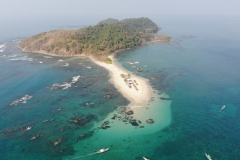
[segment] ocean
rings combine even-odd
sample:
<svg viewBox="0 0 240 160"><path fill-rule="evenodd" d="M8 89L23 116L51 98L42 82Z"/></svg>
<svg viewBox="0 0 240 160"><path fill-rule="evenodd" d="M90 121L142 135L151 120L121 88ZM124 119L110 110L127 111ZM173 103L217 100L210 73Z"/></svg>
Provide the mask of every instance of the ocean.
<svg viewBox="0 0 240 160"><path fill-rule="evenodd" d="M107 71L93 63L88 58L66 57L54 57L33 53L23 53L16 47L20 40L33 34L54 29L52 26L46 26L40 29L34 29L20 33L5 34L0 40L2 46L0 54L0 97L0 149L1 159L20 159L29 160L34 159L45 160L74 159L97 160L117 160L128 159L140 160L144 157L154 160L183 160L192 159L197 160L206 159L205 153L210 154L213 160L223 160L229 159L238 160L240 156L239 124L240 120L239 110L240 100L240 76L239 72L240 64L240 48L239 44L240 36L238 17L211 16L205 17L195 16L152 17L152 19L162 28L158 34L169 34L172 38L170 42L156 42L119 53L116 57L120 66L121 65L132 73L148 79L151 85L156 91L155 103L141 108L146 119L139 119L143 128L124 123L117 119L111 119L115 114L119 116L118 111L119 107L128 105L129 101L122 96L109 81L109 75ZM52 88L55 83L62 84L71 82L72 77L80 75L79 81L68 89ZM12 102L25 96L27 94L33 97L25 103L20 103L16 106L9 106ZM110 148L108 152L101 154L91 154L103 147ZM99 129L102 123L108 121L108 129ZM148 125L145 120L153 117L156 122ZM170 100L163 100L159 98L163 95L169 96ZM143 72L136 72L137 67L143 68ZM107 94L111 94L110 100L103 97ZM129 60L140 63L129 64ZM221 109L225 104L225 110ZM32 127L28 131L27 127Z"/></svg>

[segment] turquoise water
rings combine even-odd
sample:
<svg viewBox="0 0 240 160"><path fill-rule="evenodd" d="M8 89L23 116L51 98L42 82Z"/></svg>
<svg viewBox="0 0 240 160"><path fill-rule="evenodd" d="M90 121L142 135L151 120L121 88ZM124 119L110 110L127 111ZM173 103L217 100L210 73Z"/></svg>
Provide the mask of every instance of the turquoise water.
<svg viewBox="0 0 240 160"><path fill-rule="evenodd" d="M100 123L115 112L118 106L123 106L129 103L108 81L108 72L84 58L68 58L60 57L46 58L42 55L36 54L21 53L16 47L16 42L8 42L7 47L0 55L7 55L0 58L0 89L1 98L0 103L0 144L1 159L67 159L91 153L103 147L111 147L107 153L78 158L89 160L131 159L140 160L142 156L152 159L172 160L187 159L201 160L206 159L205 152L211 155L214 160L224 160L229 159L238 160L240 156L239 126L240 82L239 66L240 62L239 30L240 24L235 17L195 18L168 17L163 19L156 18L156 22L163 28L159 33L169 34L172 38L171 42L154 43L123 52L116 57L122 66L135 74L142 76L150 80L151 85L157 90L159 94L164 93L170 97L172 101L160 101L164 103L170 103L171 117L171 124L159 131L153 129L146 132L147 124L143 123L146 128L138 128L127 136L120 133L111 133L114 127L115 120L107 130L94 130L96 124ZM50 90L51 84L71 81L71 77L81 75L80 81L67 90ZM11 102L24 96L26 93L33 96L27 103L16 106L8 106ZM134 66L143 68L143 72L137 72L133 65L128 64L129 59L140 62ZM76 125L70 122L78 118L85 118L85 125ZM30 131L21 131L20 127L33 126ZM22 60L14 61L8 59L25 58L32 58L32 61ZM61 143L56 147L52 144L61 138ZM103 98L106 93L113 95L111 99ZM31 142L30 138L37 135L41 136L36 140ZM219 111L223 105L227 105L223 111ZM63 67L64 63L68 63L69 67ZM127 129L130 125L125 128L123 124L122 130ZM62 58L64 62L57 62ZM1 43L7 42L1 39ZM46 124L43 120L49 120ZM166 108L161 113L165 113ZM91 66L91 69L85 68Z"/></svg>
<svg viewBox="0 0 240 160"><path fill-rule="evenodd" d="M7 48L4 52L5 56L1 58L1 68L3 72L1 72L1 90L0 94L2 98L1 101L1 123L0 127L1 133L1 154L3 159L60 159L64 156L73 154L74 152L72 145L77 142L77 137L83 133L91 136L91 130L93 122L102 120L108 113L116 109L115 104L124 105L128 103L112 85L108 83L108 72L94 64L85 58L67 58L61 57L45 58L44 55L20 53L16 48L16 44L11 42L7 44ZM62 83L71 81L71 78L79 74L81 77L78 83L67 90L49 90L53 83ZM34 96L27 103L16 106L8 106L11 102L24 96L26 94ZM77 118L85 118L85 125L76 125L70 122ZM62 139L61 145L54 147L53 143L59 139ZM21 131L22 127L32 126L31 131ZM109 92L112 96L111 100L107 100L103 97ZM30 141L30 137L41 135L36 141ZM22 60L15 59L32 58L32 61ZM70 64L68 67L62 66L66 63ZM8 58L13 54L18 56ZM64 61L58 62L59 58ZM44 123L43 120L50 120ZM41 65L39 61L43 62ZM90 69L85 67L91 67Z"/></svg>
<svg viewBox="0 0 240 160"><path fill-rule="evenodd" d="M166 135L162 143L154 146L151 154L150 159L204 159L204 152L209 153L213 159L239 159L239 140L238 136L240 132L238 123L240 119L239 114L240 77L239 73L240 61L239 32L234 29L240 24L233 20L212 22L205 18L201 23L194 21L191 22L194 28L177 29L182 25L172 26L173 31L173 41L166 43L158 43L152 44L126 52L123 55L119 56L119 60L125 68L138 74L132 66L127 63L130 56L133 61L140 61L139 65L135 65L144 69L139 75L150 78L153 86L159 90L168 93L172 99L171 109L172 113L172 122L170 126L161 131ZM226 109L220 112L219 111L223 105L226 105ZM198 30L193 30L196 28L204 28L203 33ZM226 28L221 32L214 27ZM160 133L151 135L157 137Z"/></svg>

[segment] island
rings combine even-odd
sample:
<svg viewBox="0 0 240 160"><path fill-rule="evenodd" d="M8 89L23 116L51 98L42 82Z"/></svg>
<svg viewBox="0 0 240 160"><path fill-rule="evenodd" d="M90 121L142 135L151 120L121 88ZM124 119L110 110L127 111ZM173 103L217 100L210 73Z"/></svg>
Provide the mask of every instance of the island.
<svg viewBox="0 0 240 160"><path fill-rule="evenodd" d="M115 62L113 53L132 48L143 45L150 42L159 41L169 41L170 37L167 35L156 35L160 28L151 20L147 18L133 18L131 19L125 19L120 21L115 19L109 19L101 21L97 25L79 29L77 30L56 30L39 34L23 40L19 44L19 48L24 52L33 52L53 55L56 56L88 56L92 61L108 70L111 76L110 80L123 96L130 101L129 107L139 107L143 106L153 98L154 94L152 87L149 85L148 80L133 74L126 70Z"/></svg>
<svg viewBox="0 0 240 160"><path fill-rule="evenodd" d="M137 18L125 19L120 21L116 19L109 18L100 22L96 25L78 29L76 30L55 30L48 32L44 32L26 39L20 42L19 47L22 51L27 52L34 52L54 55L63 56L76 56L83 55L92 56L100 60L110 61L107 57L110 54L114 52L132 48L154 41L166 41L170 40L170 37L166 35L158 35L154 34L159 31L159 27L151 20L147 18Z"/></svg>

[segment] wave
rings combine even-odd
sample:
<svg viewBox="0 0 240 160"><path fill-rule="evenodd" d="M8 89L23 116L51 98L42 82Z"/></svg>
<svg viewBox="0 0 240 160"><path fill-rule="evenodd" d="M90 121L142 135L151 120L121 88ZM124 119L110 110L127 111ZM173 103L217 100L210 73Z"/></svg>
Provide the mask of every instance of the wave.
<svg viewBox="0 0 240 160"><path fill-rule="evenodd" d="M44 58L52 58L54 57L48 56L44 56Z"/></svg>
<svg viewBox="0 0 240 160"><path fill-rule="evenodd" d="M0 47L0 49L6 47L6 45L5 44L1 44Z"/></svg>
<svg viewBox="0 0 240 160"><path fill-rule="evenodd" d="M139 108L143 106L133 106L129 108L131 108L131 109L135 108Z"/></svg>
<svg viewBox="0 0 240 160"><path fill-rule="evenodd" d="M0 52L4 52L4 51L6 48L6 44L1 44L0 47Z"/></svg>
<svg viewBox="0 0 240 160"><path fill-rule="evenodd" d="M7 57L13 57L11 58L16 57L17 57L17 55L10 55Z"/></svg>
<svg viewBox="0 0 240 160"><path fill-rule="evenodd" d="M18 58L9 59L7 60L16 61L34 61L32 60L34 59L25 57L22 57Z"/></svg>

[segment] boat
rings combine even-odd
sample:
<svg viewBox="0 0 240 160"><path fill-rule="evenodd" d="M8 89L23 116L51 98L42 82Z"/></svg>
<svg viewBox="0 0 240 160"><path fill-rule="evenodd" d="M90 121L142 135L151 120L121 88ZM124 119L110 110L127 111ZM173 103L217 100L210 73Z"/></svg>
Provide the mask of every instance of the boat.
<svg viewBox="0 0 240 160"><path fill-rule="evenodd" d="M44 62L39 61L40 64Z"/></svg>
<svg viewBox="0 0 240 160"><path fill-rule="evenodd" d="M222 107L220 110L221 111L225 109L225 105L223 106Z"/></svg>
<svg viewBox="0 0 240 160"><path fill-rule="evenodd" d="M99 150L95 153L103 153L109 150L109 148L104 148Z"/></svg>
<svg viewBox="0 0 240 160"><path fill-rule="evenodd" d="M210 155L205 153L206 156L208 160L212 160Z"/></svg>
<svg viewBox="0 0 240 160"><path fill-rule="evenodd" d="M142 158L145 160L150 160L144 157Z"/></svg>

